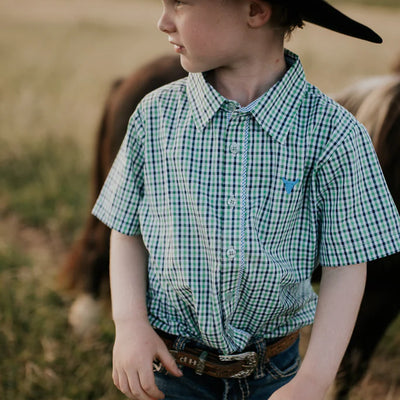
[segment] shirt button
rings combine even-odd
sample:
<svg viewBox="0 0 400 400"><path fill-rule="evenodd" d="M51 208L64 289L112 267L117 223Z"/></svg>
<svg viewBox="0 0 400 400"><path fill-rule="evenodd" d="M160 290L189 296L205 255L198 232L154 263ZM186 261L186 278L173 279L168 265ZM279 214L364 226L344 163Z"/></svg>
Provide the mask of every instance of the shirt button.
<svg viewBox="0 0 400 400"><path fill-rule="evenodd" d="M231 144L230 143L229 149L232 154L237 154L239 151L239 145L235 142Z"/></svg>
<svg viewBox="0 0 400 400"><path fill-rule="evenodd" d="M235 207L237 202L236 198L234 197L236 196L232 196L228 199L227 204L231 207Z"/></svg>
<svg viewBox="0 0 400 400"><path fill-rule="evenodd" d="M226 298L227 301L229 302L233 300L235 296L235 292L234 291L230 291L232 292L227 293Z"/></svg>
<svg viewBox="0 0 400 400"><path fill-rule="evenodd" d="M227 256L229 260L233 260L235 258L236 254L236 250L232 247L227 250Z"/></svg>
<svg viewBox="0 0 400 400"><path fill-rule="evenodd" d="M229 111L233 111L232 112L236 110L237 108L236 104L234 103L230 103L228 106Z"/></svg>

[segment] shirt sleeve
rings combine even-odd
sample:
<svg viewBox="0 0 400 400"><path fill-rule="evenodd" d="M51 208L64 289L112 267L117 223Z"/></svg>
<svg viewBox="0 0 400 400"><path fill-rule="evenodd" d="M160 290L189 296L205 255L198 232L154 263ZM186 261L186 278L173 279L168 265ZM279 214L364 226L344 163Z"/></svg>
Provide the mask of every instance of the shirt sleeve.
<svg viewBox="0 0 400 400"><path fill-rule="evenodd" d="M361 263L387 256L400 251L400 219L399 214L387 186L376 154L369 136L364 127L357 124L353 132L344 140L317 172L318 192L319 263L324 266L343 266Z"/></svg>
<svg viewBox="0 0 400 400"><path fill-rule="evenodd" d="M128 126L127 133L98 198L92 211L92 214L102 221L107 226L124 234L133 236L141 233L139 217L139 209L144 192L144 150L143 146L144 136L144 129L138 109L137 109L130 119Z"/></svg>

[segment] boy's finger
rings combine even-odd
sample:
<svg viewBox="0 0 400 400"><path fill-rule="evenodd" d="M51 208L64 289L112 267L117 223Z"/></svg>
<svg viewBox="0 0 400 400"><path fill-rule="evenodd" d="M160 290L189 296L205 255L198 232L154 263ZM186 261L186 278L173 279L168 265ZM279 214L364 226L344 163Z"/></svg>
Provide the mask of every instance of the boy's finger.
<svg viewBox="0 0 400 400"><path fill-rule="evenodd" d="M164 399L164 394L160 391L156 385L154 375L152 368L148 369L144 369L140 371L139 372L139 379L141 387L146 394L152 398L157 399Z"/></svg>
<svg viewBox="0 0 400 400"><path fill-rule="evenodd" d="M120 384L116 385L119 390L129 398L131 399L135 398L132 395L130 385L128 379L128 378L125 373L120 373L118 379L119 383Z"/></svg>
<svg viewBox="0 0 400 400"><path fill-rule="evenodd" d="M112 376L114 384L118 389L120 389L120 385L118 372L117 371L114 367L113 369Z"/></svg>
<svg viewBox="0 0 400 400"><path fill-rule="evenodd" d="M158 358L160 362L161 362L168 372L177 377L179 377L183 376L182 372L178 367L173 357L169 352L166 346L165 345L159 350L158 354Z"/></svg>
<svg viewBox="0 0 400 400"><path fill-rule="evenodd" d="M155 400L154 398L147 395L143 390L141 386L138 374L134 373L135 374L129 374L128 376L129 394L128 394L124 392L130 399L137 400Z"/></svg>

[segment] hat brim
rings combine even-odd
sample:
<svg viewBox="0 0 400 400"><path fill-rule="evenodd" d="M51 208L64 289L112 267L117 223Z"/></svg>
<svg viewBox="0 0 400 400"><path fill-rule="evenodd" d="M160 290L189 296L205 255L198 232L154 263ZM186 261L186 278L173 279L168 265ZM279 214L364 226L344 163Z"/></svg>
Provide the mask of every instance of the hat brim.
<svg viewBox="0 0 400 400"><path fill-rule="evenodd" d="M382 43L382 38L370 28L348 17L329 4L322 0L312 0L310 1L304 1L304 3L301 7L302 11L302 16L304 20L340 33L375 43Z"/></svg>

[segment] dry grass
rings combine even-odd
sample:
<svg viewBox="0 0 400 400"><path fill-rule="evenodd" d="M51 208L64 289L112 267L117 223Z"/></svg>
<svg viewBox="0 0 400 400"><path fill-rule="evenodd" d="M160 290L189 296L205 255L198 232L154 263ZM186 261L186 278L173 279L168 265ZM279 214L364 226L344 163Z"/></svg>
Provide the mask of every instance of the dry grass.
<svg viewBox="0 0 400 400"><path fill-rule="evenodd" d="M89 339L82 340L72 335L67 324L67 311L71 299L61 296L53 284L53 277L74 234L81 225L86 212L88 188L85 184L89 176L95 132L110 83L116 78L125 75L157 54L171 51L165 39L154 27L161 7L158 2L149 0L35 0L1 0L0 9L0 258L0 398L6 400L39 399L43 400L92 399L110 400L121 398L112 387L110 373L110 350L112 342L112 327L106 312L98 328ZM390 64L400 52L400 8L364 8L346 3L341 7L351 15L370 25L385 38L382 46L364 43L310 25L295 34L287 46L301 55L308 79L326 92L334 92L356 79L371 75L387 73ZM376 355L369 374L360 387L354 391L352 400L400 400L400 323L396 322Z"/></svg>

